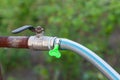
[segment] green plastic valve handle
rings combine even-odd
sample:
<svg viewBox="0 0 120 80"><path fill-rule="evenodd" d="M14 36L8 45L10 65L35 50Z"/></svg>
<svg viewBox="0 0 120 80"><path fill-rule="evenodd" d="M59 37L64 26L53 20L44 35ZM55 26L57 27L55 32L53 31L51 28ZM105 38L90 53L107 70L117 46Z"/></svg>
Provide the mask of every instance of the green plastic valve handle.
<svg viewBox="0 0 120 80"><path fill-rule="evenodd" d="M57 43L54 47L54 49L49 51L49 55L51 56L55 56L56 58L60 58L61 57L61 53L59 51L59 45Z"/></svg>

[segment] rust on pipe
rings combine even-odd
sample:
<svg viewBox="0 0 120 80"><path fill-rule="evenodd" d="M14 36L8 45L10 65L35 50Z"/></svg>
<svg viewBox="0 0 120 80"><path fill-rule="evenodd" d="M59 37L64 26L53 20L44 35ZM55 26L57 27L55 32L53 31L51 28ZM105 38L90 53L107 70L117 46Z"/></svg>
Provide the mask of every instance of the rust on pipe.
<svg viewBox="0 0 120 80"><path fill-rule="evenodd" d="M0 37L0 47L14 48L28 48L28 38L30 37L24 36L11 36L7 37Z"/></svg>

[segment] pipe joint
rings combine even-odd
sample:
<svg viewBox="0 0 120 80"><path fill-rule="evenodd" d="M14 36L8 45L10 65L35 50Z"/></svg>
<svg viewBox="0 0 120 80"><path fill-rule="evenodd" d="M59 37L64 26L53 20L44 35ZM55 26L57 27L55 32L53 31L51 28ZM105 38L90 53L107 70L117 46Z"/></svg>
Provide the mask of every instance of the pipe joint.
<svg viewBox="0 0 120 80"><path fill-rule="evenodd" d="M28 45L30 49L37 50L48 50L53 49L54 45L54 44L56 37L40 36L41 37L31 36L28 40Z"/></svg>

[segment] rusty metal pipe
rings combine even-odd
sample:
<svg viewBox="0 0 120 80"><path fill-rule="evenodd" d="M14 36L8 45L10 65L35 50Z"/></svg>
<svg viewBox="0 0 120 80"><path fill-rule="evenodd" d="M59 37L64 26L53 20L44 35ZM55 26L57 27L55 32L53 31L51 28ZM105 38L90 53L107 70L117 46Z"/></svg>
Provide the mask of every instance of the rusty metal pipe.
<svg viewBox="0 0 120 80"><path fill-rule="evenodd" d="M24 36L16 36L2 37L0 35L0 47L14 48L28 48L28 38L30 37Z"/></svg>
<svg viewBox="0 0 120 80"><path fill-rule="evenodd" d="M2 37L0 35L0 47L14 48L28 48L28 41L29 37L25 36L16 36ZM3 79L1 68L1 64L0 66L0 80L4 80Z"/></svg>

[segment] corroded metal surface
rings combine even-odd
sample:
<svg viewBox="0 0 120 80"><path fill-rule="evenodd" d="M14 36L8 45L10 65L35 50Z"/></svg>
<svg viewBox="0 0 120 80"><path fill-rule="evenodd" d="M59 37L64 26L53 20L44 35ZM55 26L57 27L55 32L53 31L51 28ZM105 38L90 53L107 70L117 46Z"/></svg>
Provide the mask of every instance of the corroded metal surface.
<svg viewBox="0 0 120 80"><path fill-rule="evenodd" d="M14 48L28 48L28 37L22 36L11 36L9 37L0 37L0 47ZM0 80L3 80L1 68L1 64L0 67Z"/></svg>
<svg viewBox="0 0 120 80"><path fill-rule="evenodd" d="M13 48L28 48L28 37L22 36L12 36L8 37L0 37L0 47L4 47Z"/></svg>

